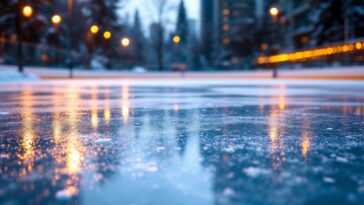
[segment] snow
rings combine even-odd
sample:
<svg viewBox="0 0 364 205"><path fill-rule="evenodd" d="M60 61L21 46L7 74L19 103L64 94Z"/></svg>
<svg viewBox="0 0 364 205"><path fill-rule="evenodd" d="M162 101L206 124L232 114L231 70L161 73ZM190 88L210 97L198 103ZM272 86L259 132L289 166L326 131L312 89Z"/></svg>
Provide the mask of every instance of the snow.
<svg viewBox="0 0 364 205"><path fill-rule="evenodd" d="M231 196L235 194L233 193L235 193L233 189L229 188L225 188L223 192L223 195L226 196Z"/></svg>
<svg viewBox="0 0 364 205"><path fill-rule="evenodd" d="M324 182L329 183L335 183L335 179L334 179L330 177L324 177L323 180Z"/></svg>
<svg viewBox="0 0 364 205"><path fill-rule="evenodd" d="M112 140L109 138L100 138L94 141L96 142L94 143L99 144L107 144L111 142Z"/></svg>
<svg viewBox="0 0 364 205"><path fill-rule="evenodd" d="M151 163L146 167L146 171L149 172L157 172L158 171L158 167L155 163Z"/></svg>
<svg viewBox="0 0 364 205"><path fill-rule="evenodd" d="M4 82L19 81L24 81L24 80L28 81L37 80L38 78L35 74L29 73L21 73L14 71L0 71L0 82Z"/></svg>
<svg viewBox="0 0 364 205"><path fill-rule="evenodd" d="M164 151L165 151L166 148L163 146L157 146L156 148L156 152L159 152L157 153Z"/></svg>
<svg viewBox="0 0 364 205"><path fill-rule="evenodd" d="M262 175L266 175L269 174L269 170L264 169L255 167L249 167L244 169L243 168L243 172L250 177L255 178Z"/></svg>
<svg viewBox="0 0 364 205"><path fill-rule="evenodd" d="M70 200L70 199L78 194L78 190L77 187L72 186L67 188L66 188L62 190L56 192L56 198L61 201L66 201Z"/></svg>

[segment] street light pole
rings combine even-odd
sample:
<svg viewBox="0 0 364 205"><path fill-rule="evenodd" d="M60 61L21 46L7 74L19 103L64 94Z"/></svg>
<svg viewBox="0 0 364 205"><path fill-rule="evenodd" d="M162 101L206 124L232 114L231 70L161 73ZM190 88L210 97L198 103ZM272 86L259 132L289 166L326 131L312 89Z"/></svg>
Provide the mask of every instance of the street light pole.
<svg viewBox="0 0 364 205"><path fill-rule="evenodd" d="M68 0L68 62L69 74L69 78L73 79L73 71L72 54L72 20L73 4L73 0Z"/></svg>
<svg viewBox="0 0 364 205"><path fill-rule="evenodd" d="M16 24L15 27L17 38L17 55L18 71L21 73L23 73L24 69L23 68L23 45L22 33L21 29L22 31L21 25L22 27L22 17L30 18L32 16L33 12L33 8L29 5L27 5L23 6L22 2L19 0L18 0L15 6L16 11L15 24Z"/></svg>
<svg viewBox="0 0 364 205"><path fill-rule="evenodd" d="M90 69L92 69L92 59L95 47L94 43L95 37L95 35L99 32L99 28L98 26L94 24L95 25L90 26L89 31L87 34L88 53L87 62L87 67Z"/></svg>
<svg viewBox="0 0 364 205"><path fill-rule="evenodd" d="M270 8L269 12L273 19L274 28L273 41L274 41L271 47L272 47L273 50L271 51L274 51L274 43L275 45L278 41L278 25L280 13L279 9L277 7L273 7L271 8ZM278 78L278 65L273 65L273 77L274 79Z"/></svg>
<svg viewBox="0 0 364 205"><path fill-rule="evenodd" d="M22 41L21 26L22 8L22 4L20 0L18 0L16 7L16 26L17 44L17 57L18 71L21 73L23 73L23 54Z"/></svg>

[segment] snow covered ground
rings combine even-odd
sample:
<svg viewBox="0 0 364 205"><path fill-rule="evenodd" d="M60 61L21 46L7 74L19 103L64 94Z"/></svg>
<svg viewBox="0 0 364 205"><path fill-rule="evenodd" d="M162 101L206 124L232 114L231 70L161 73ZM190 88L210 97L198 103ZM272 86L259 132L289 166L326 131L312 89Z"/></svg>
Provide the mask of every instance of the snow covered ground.
<svg viewBox="0 0 364 205"><path fill-rule="evenodd" d="M21 73L14 71L0 71L0 83L3 82L7 82L22 81L26 80L27 81L33 81L38 79L38 78L35 74L27 72L25 73Z"/></svg>
<svg viewBox="0 0 364 205"><path fill-rule="evenodd" d="M337 79L360 80L364 80L364 66L359 67L342 67L320 68L283 69L279 69L279 79ZM182 78L182 73L178 72L146 72L144 73L136 72L118 71L114 70L110 71L102 70L75 70L74 73L75 78L82 79L86 79L90 78L97 79L149 79L177 79ZM272 78L272 69L267 69L265 70L243 71L191 71L187 72L183 75L184 79L268 79ZM42 79L65 79L69 77L69 70L65 68L52 68L30 67L26 67L25 70L36 75ZM12 71L16 70L16 66L10 66L0 65L0 71Z"/></svg>

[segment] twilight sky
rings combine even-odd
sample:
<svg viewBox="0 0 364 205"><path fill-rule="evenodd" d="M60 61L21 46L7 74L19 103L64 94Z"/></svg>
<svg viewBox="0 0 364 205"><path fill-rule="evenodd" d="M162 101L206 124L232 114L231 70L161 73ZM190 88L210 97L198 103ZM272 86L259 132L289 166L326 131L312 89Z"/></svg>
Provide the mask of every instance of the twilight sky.
<svg viewBox="0 0 364 205"><path fill-rule="evenodd" d="M129 14L129 21L132 21L134 12L137 8L139 10L143 25L147 32L149 31L149 24L156 18L155 16L155 12L154 8L152 4L152 0L128 0L125 4L126 8L121 11L121 15L125 14L125 9ZM186 5L187 13L189 18L196 19L198 24L199 24L200 7L200 0L184 0ZM170 26L168 26L169 29L173 29L175 21L177 14L177 10L180 0L169 0L170 2L171 7L174 7L174 9L170 9L166 14L168 22L166 23Z"/></svg>

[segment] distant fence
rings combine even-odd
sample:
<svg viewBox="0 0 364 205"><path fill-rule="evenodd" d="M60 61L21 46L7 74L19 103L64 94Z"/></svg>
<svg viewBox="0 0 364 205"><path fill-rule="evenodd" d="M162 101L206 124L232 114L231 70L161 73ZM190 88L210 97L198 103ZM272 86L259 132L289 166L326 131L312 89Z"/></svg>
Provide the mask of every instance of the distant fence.
<svg viewBox="0 0 364 205"><path fill-rule="evenodd" d="M41 44L23 43L23 65L28 66L47 67L52 68L63 67L61 68L67 67L67 63L69 56L69 50L46 44ZM72 63L76 68L83 69L90 69L92 58L96 62L94 67L100 68L121 69L126 69L124 68L132 65L126 59L116 58L111 58L101 57L96 54L94 55L89 54L87 50L83 52L80 52L73 50L71 54L72 58ZM17 65L17 44L16 40L10 40L0 39L0 64L13 65Z"/></svg>
<svg viewBox="0 0 364 205"><path fill-rule="evenodd" d="M346 43L338 43L315 48L284 53L275 55L267 56L260 56L255 60L255 64L259 67L270 67L278 65L283 66L302 65L307 67L314 66L324 66L336 64L345 65L359 65L364 64L364 40L353 40Z"/></svg>
<svg viewBox="0 0 364 205"><path fill-rule="evenodd" d="M66 60L67 60L69 55L69 51L65 49L58 48L54 46L50 46L45 44L39 44L23 43L23 61L25 65L34 66L42 66L61 67L65 67ZM17 41L8 41L2 40L0 44L0 63L5 64L13 64L13 65L17 64ZM88 55L77 53L79 52L72 52L72 60L75 65L85 65L87 62Z"/></svg>

